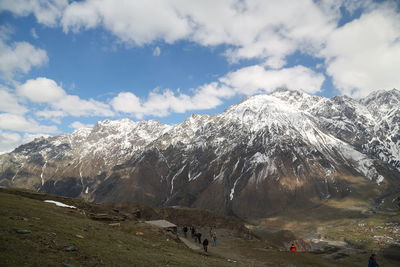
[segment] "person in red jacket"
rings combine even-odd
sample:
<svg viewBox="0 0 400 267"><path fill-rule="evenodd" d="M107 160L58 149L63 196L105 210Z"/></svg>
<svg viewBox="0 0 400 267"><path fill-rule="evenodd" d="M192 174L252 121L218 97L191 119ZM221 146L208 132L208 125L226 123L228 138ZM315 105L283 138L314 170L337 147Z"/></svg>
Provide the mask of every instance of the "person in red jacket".
<svg viewBox="0 0 400 267"><path fill-rule="evenodd" d="M296 252L296 250L297 250L295 245L293 243L290 248L290 252Z"/></svg>

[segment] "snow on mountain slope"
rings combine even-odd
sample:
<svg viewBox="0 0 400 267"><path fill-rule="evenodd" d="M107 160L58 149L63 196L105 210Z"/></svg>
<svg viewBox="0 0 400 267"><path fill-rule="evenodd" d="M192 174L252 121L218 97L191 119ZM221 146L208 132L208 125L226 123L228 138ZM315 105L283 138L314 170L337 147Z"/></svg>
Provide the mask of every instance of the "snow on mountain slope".
<svg viewBox="0 0 400 267"><path fill-rule="evenodd" d="M375 92L360 101L369 111L375 115L376 122L371 132L373 133L371 138L362 146L365 152L375 155L382 160L389 163L400 171L400 91L393 89L389 91L381 91Z"/></svg>
<svg viewBox="0 0 400 267"><path fill-rule="evenodd" d="M382 192L396 188L400 178L400 92L395 90L376 92L361 100L355 100L345 96L329 98L309 95L299 91L278 90L270 94L253 96L217 115L193 115L182 123L170 126L154 121L133 122L128 119L98 122L92 129L82 129L60 136L36 140L0 157L0 184L6 186L19 186L62 195L77 196L97 201L137 201L155 205L182 205L212 209L218 212L244 217L263 216L290 205L286 199L294 197L304 204L315 198L322 199L345 196L358 190L353 180L369 185L361 188L377 188Z"/></svg>
<svg viewBox="0 0 400 267"><path fill-rule="evenodd" d="M46 187L45 181L50 181L55 184L64 177L78 177L82 188L77 191L83 194L89 191L90 179L108 171L113 167L124 162L135 154L145 148L148 144L168 130L170 126L162 124L156 121L138 122L134 122L128 119L123 119L116 121L110 121L108 120L99 122L91 129L87 128L79 129L70 134L66 134L55 137L35 139L33 142L20 146L11 153L5 155L1 161L2 169L7 173L8 168L17 167L10 185L17 186L24 186L25 181L23 177L32 175L33 181L37 180L37 175L38 165L41 169L40 176L40 184L33 186L38 189ZM73 189L75 195L77 190ZM23 179L18 179L20 175Z"/></svg>

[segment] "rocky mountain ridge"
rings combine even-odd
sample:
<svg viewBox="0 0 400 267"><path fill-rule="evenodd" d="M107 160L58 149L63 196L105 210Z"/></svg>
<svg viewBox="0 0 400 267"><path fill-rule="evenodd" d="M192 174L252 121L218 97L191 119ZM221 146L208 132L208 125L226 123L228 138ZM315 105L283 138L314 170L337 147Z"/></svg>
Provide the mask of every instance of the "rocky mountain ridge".
<svg viewBox="0 0 400 267"><path fill-rule="evenodd" d="M111 201L134 201L152 205L178 205L205 208L225 214L246 218L268 216L282 209L307 205L332 198L342 198L354 194L363 195L366 190L373 190L376 196L399 190L400 172L400 91L394 89L387 91L377 91L363 99L355 100L345 96L338 96L331 98L309 95L300 91L277 90L272 93L253 96L217 115L193 115L183 122L172 126L153 121L134 122L127 119L116 121L101 121L91 129L83 129L56 137L42 138L21 146L10 153L0 156L0 185L21 187L100 202Z"/></svg>

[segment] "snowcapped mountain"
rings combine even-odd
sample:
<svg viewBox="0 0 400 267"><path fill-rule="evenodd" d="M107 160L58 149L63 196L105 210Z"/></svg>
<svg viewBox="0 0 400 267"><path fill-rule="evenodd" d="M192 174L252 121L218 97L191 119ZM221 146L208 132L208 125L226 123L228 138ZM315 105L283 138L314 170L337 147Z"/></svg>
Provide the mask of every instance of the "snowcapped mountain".
<svg viewBox="0 0 400 267"><path fill-rule="evenodd" d="M16 149L10 153L0 156L0 185L24 187L50 193L83 198L94 201L136 201L154 205L179 205L206 208L222 213L247 218L263 217L285 208L293 208L297 205L305 206L329 198L341 198L352 194L361 195L368 190L373 190L376 197L389 192L400 191L400 91L394 90L376 92L361 100L355 100L345 96L329 98L309 95L298 91L278 90L270 94L253 96L217 115L193 115L182 123L170 126L154 121L133 122L128 119L98 122L92 129L83 129L62 136L37 139Z"/></svg>

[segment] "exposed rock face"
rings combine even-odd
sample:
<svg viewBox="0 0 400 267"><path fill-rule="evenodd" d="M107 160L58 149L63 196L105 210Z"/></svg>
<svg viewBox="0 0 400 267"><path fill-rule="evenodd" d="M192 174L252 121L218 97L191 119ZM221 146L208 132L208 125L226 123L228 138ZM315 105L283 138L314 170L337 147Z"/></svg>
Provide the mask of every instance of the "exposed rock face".
<svg viewBox="0 0 400 267"><path fill-rule="evenodd" d="M21 146L10 153L0 156L0 185L23 187L45 192L97 201L134 201L154 205L180 205L210 209L221 213L247 218L263 217L277 212L282 209L309 205L328 198L341 198L352 194L362 197L365 192L373 192L377 195L400 190L400 92L394 89L390 91L378 91L359 101L343 96L328 98L308 95L297 91L278 90L268 95L253 96L218 115L193 115L183 123L171 126L152 121L134 122L127 119L100 122L92 129L83 129L57 137L43 138Z"/></svg>

